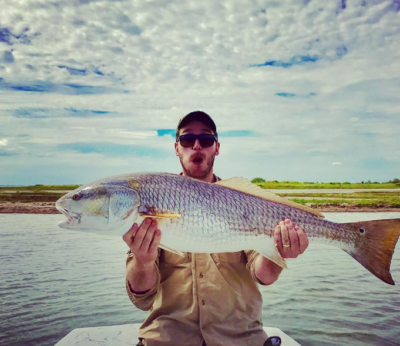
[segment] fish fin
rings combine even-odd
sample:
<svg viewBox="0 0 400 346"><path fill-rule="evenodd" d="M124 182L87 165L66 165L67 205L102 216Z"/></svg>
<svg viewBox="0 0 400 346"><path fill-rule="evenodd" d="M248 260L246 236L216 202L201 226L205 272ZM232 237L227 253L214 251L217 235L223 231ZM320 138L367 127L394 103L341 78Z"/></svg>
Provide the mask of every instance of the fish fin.
<svg viewBox="0 0 400 346"><path fill-rule="evenodd" d="M285 259L281 256L276 246L273 246L273 250L271 246L267 246L269 247L258 249L253 249L255 250L262 255L284 269L288 268L287 267Z"/></svg>
<svg viewBox="0 0 400 346"><path fill-rule="evenodd" d="M360 232L355 247L351 250L343 249L374 275L386 283L391 285L395 285L390 272L390 266L395 247L400 235L400 219L392 219L390 220L379 220L362 222L346 223L343 225L349 225L355 228L356 232Z"/></svg>
<svg viewBox="0 0 400 346"><path fill-rule="evenodd" d="M148 217L159 218L166 219L179 218L182 216L179 214L155 214L143 213L139 213L139 215L143 217Z"/></svg>
<svg viewBox="0 0 400 346"><path fill-rule="evenodd" d="M184 253L178 250L173 249L162 244L159 244L159 247L165 250L173 253L179 256L183 257L187 256Z"/></svg>
<svg viewBox="0 0 400 346"><path fill-rule="evenodd" d="M215 185L219 185L235 190L239 191L261 198L274 202L282 204L305 211L317 216L324 218L324 215L323 215L314 209L291 201L285 198L281 197L254 184L244 178L238 177L232 178L216 182Z"/></svg>

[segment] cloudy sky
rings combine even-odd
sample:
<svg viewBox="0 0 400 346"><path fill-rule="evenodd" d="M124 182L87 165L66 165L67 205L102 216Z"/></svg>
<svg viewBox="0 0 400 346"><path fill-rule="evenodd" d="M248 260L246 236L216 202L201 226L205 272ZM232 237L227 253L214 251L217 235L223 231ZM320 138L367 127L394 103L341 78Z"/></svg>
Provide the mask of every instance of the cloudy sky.
<svg viewBox="0 0 400 346"><path fill-rule="evenodd" d="M180 117L194 110L203 110L214 118L220 135L221 153L216 161L215 172L223 178L242 176L251 179L257 176L270 180L327 181L386 181L400 176L400 0L358 0L225 1L99 0L64 1L50 0L1 0L0 23L0 184L40 184L86 183L106 176L128 172L151 171L180 172L180 164L174 153L174 130Z"/></svg>

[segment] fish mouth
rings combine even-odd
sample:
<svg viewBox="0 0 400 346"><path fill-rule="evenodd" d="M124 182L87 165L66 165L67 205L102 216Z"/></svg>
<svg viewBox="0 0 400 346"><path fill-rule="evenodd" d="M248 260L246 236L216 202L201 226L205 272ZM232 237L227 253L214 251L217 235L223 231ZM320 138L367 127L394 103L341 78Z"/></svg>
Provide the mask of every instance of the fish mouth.
<svg viewBox="0 0 400 346"><path fill-rule="evenodd" d="M70 228L80 223L80 215L76 213L73 213L63 208L58 204L56 204L56 208L68 219L60 222L59 222L58 226L62 228Z"/></svg>

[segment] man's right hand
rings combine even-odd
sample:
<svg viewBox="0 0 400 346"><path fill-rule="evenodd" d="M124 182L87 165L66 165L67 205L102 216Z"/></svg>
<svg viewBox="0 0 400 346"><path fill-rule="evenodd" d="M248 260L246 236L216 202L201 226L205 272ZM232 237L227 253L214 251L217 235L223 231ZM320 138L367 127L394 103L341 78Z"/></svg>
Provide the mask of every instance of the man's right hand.
<svg viewBox="0 0 400 346"><path fill-rule="evenodd" d="M123 239L126 243L135 257L136 261L140 263L142 266L146 267L149 265L153 265L157 258L158 252L158 247L160 243L161 237L161 231L157 227L157 222L150 218L146 218L139 227L135 222L127 233L123 235Z"/></svg>

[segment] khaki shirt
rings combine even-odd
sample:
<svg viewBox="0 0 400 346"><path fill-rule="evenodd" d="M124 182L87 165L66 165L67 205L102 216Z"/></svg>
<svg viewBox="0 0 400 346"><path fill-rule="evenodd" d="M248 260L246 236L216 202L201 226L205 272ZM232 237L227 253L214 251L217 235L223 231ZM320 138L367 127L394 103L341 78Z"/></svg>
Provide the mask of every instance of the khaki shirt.
<svg viewBox="0 0 400 346"><path fill-rule="evenodd" d="M144 338L143 343L150 346L166 345L195 346L201 346L205 340L207 346L246 345L256 346L263 345L267 337L262 325L262 297L257 284L262 284L255 275L255 260L259 254L252 250L229 253L208 254L198 253L185 253L184 257L159 249L159 254L155 264L157 276L157 283L151 290L140 294L134 293L126 281L126 286L129 298L137 308L151 312L139 330L139 337ZM127 265L133 258L127 257Z"/></svg>

